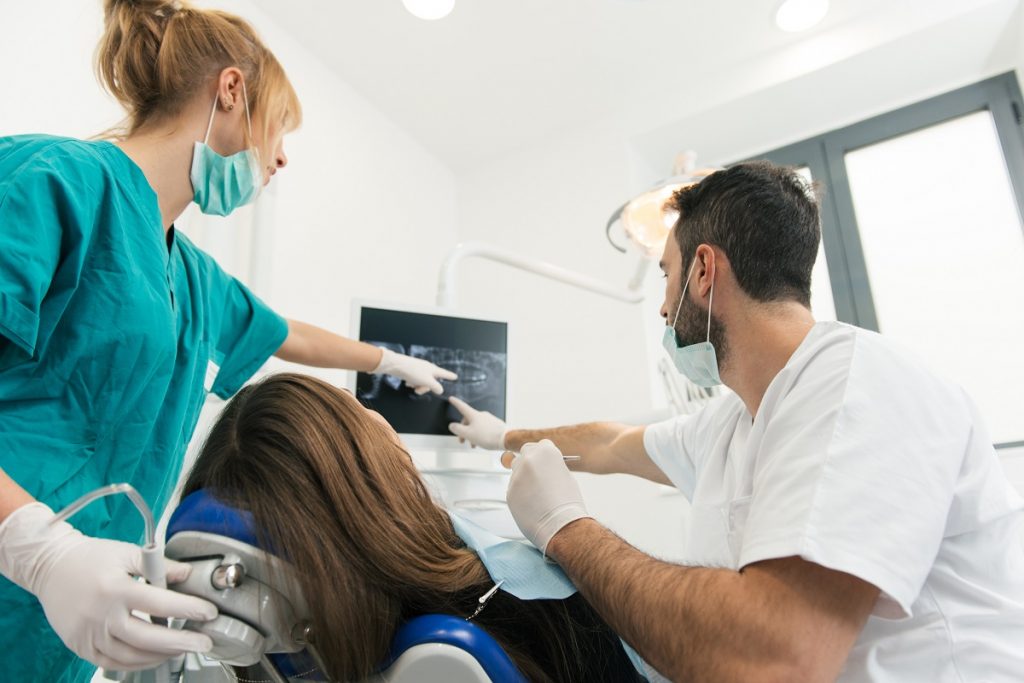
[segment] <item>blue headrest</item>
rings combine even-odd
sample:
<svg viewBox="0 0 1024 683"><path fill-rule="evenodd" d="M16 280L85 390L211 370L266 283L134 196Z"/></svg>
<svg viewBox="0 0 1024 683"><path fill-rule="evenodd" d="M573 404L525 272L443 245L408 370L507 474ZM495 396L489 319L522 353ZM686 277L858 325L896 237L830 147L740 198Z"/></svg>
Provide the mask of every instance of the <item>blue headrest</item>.
<svg viewBox="0 0 1024 683"><path fill-rule="evenodd" d="M528 683L511 659L494 638L482 628L461 618L448 615L431 614L413 618L400 627L393 640L389 657L380 668L381 672L391 666L406 650L421 644L445 644L460 648L470 654L478 663L493 683ZM324 681L308 653L303 652L292 655L268 655L284 677L296 677L303 675L309 680Z"/></svg>
<svg viewBox="0 0 1024 683"><path fill-rule="evenodd" d="M175 534L182 531L197 531L215 534L231 538L259 548L251 513L231 507L220 501L207 491L201 489L182 499L169 520L166 536L169 540Z"/></svg>
<svg viewBox="0 0 1024 683"><path fill-rule="evenodd" d="M257 548L261 547L257 539L252 515L247 511L237 509L226 504L204 489L200 489L181 500L169 520L166 536L169 539L179 532L194 531L209 533L227 537L247 544ZM324 680L313 664L312 658L304 651L293 654L276 653L267 655L285 678L304 675L310 680Z"/></svg>
<svg viewBox="0 0 1024 683"><path fill-rule="evenodd" d="M496 683L528 683L501 646L482 628L461 618L448 615L431 614L416 617L408 621L399 629L393 641L391 657L388 666L392 663L405 651L414 646L429 643L443 643L463 649L476 659L490 679Z"/></svg>

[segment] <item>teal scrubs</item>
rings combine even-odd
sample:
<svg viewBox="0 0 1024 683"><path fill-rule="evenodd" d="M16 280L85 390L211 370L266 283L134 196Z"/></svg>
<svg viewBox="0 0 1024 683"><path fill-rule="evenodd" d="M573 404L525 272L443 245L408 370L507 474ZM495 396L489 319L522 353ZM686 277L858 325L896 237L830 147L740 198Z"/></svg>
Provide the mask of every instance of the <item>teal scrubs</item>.
<svg viewBox="0 0 1024 683"><path fill-rule="evenodd" d="M180 233L165 233L156 195L139 168L113 144L43 136L0 137L0 466L33 496L57 510L96 487L117 482L131 482L159 516L168 501L208 390L227 399L280 347L287 335L287 323ZM94 667L74 657L49 628L36 598L0 577L0 679L14 681L89 681ZM125 496L99 500L72 518L73 525L89 535L138 543L143 529L142 519Z"/></svg>

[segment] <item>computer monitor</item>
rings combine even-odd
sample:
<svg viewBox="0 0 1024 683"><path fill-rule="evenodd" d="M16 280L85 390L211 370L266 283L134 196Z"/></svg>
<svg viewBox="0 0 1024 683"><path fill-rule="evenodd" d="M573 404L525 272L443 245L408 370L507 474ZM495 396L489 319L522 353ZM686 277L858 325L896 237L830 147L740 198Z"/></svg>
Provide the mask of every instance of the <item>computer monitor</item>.
<svg viewBox="0 0 1024 683"><path fill-rule="evenodd" d="M442 397L432 393L417 395L399 379L392 376L355 373L353 391L363 404L379 412L401 436L408 449L447 450L469 448L449 432L448 423L461 420L460 413L445 400L450 396L457 396L479 410L485 410L505 420L508 378L508 322L456 315L447 309L399 306L355 301L352 313L352 338L401 353L426 360L457 373L456 381L441 380L444 391Z"/></svg>

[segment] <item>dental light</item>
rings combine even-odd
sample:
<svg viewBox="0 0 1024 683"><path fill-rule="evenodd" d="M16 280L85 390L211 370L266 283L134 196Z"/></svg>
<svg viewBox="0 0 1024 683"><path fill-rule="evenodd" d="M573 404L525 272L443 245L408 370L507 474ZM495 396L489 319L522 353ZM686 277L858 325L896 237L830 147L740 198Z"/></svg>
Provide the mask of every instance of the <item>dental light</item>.
<svg viewBox="0 0 1024 683"><path fill-rule="evenodd" d="M668 235L678 218L678 212L665 206L675 191L694 184L714 172L715 168L695 169L696 155L693 151L677 155L673 169L673 174L618 208L609 219L606 226L606 234L613 247L622 252L626 252L627 248L615 243L611 236L612 226L619 222L630 241L647 257L656 259L660 256Z"/></svg>

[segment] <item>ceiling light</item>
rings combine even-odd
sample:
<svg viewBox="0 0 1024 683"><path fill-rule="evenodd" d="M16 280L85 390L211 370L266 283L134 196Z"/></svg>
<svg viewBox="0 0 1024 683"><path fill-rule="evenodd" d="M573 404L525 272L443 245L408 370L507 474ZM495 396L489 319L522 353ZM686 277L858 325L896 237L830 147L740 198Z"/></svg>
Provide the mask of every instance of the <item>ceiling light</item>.
<svg viewBox="0 0 1024 683"><path fill-rule="evenodd" d="M452 10L454 6L455 0L402 0L403 4L408 11L415 16L421 19L428 20L435 20L440 19L448 15Z"/></svg>
<svg viewBox="0 0 1024 683"><path fill-rule="evenodd" d="M828 0L785 0L777 10L775 19L778 27L784 31L791 32L797 32L807 30L821 21L828 12Z"/></svg>

